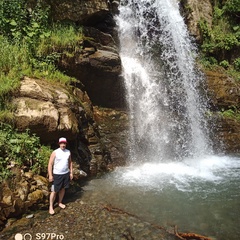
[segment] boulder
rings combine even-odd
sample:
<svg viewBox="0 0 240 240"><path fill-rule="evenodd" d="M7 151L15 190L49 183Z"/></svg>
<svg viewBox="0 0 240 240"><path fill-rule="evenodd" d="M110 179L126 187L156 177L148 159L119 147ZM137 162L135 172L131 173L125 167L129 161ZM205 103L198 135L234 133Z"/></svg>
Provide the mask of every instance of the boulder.
<svg viewBox="0 0 240 240"><path fill-rule="evenodd" d="M33 192L28 195L28 201L30 201L34 203L39 202L37 201L42 201L42 200L44 196L43 192L41 190L37 189L37 190Z"/></svg>
<svg viewBox="0 0 240 240"><path fill-rule="evenodd" d="M49 183L47 179L42 176L37 175L30 171L24 173L20 181L16 183L16 179L14 177L10 179L6 180L0 184L1 191L0 198L0 206L1 210L0 215L0 230L2 224L6 222L6 220L12 217L17 217L23 214L27 209L31 209L35 204L40 202L44 204L48 203L49 192L48 187Z"/></svg>
<svg viewBox="0 0 240 240"><path fill-rule="evenodd" d="M15 117L15 126L20 131L24 131L27 129L39 136L42 143L51 144L55 148L59 146L56 144L58 137L65 136L68 140L70 149L74 156L73 160L79 162L82 168L89 173L93 174L90 167L90 162L94 157L94 153L92 153L89 147L93 144L92 140L94 137L99 144L101 139L95 137L98 135L97 129L94 125L92 105L86 93L80 89L75 87L67 87L59 84L55 84L42 80L25 77L21 82L19 92L13 100L13 104L16 106ZM39 176L35 181L40 185L43 183ZM102 161L96 164L98 166L102 166Z"/></svg>
<svg viewBox="0 0 240 240"><path fill-rule="evenodd" d="M17 97L13 100L13 104L16 106L15 117L15 123L18 130L23 131L27 128L38 135L43 142L48 142L55 141L60 136L66 136L70 140L76 138L76 134L78 133L78 121L77 117L79 113L78 108L79 102L76 102L72 93L62 86L56 84L52 84L42 80L29 78L25 77L21 82L21 86Z"/></svg>

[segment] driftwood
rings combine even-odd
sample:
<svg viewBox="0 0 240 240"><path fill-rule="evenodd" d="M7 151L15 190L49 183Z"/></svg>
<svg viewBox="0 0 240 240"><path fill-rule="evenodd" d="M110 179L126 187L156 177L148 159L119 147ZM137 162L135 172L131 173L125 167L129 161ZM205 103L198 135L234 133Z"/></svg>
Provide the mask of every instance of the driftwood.
<svg viewBox="0 0 240 240"><path fill-rule="evenodd" d="M208 237L193 233L184 233L178 232L177 227L178 226L174 226L174 235L180 239L183 240L212 240L209 238ZM111 205L106 205L102 208L110 212L113 212L121 214L125 214L129 216L131 216L142 221L144 220L134 214L132 214L123 210L119 208L114 207ZM165 229L165 228L155 224L151 223L150 223L153 227L164 230L170 234L173 234ZM127 238L125 239L134 239L131 235L125 236L125 235L123 236Z"/></svg>
<svg viewBox="0 0 240 240"><path fill-rule="evenodd" d="M179 239L184 240L211 240L211 239L205 236L199 235L200 234L190 233L181 233L177 231L177 226L175 226L174 229L175 234Z"/></svg>

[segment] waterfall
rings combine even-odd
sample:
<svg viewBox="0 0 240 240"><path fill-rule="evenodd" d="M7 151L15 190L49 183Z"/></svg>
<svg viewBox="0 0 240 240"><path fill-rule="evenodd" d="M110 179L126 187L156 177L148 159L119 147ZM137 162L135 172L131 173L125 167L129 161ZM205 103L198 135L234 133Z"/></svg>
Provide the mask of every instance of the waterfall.
<svg viewBox="0 0 240 240"><path fill-rule="evenodd" d="M207 102L204 96L204 80L202 75L195 66L196 50L192 43L183 18L180 14L178 0L126 0L121 2L120 11L117 20L120 43L120 55L123 67L123 75L127 92L127 99L130 115L130 123L131 160L136 162L179 160L190 157L195 158L208 154L211 150L208 134L207 123L205 117L207 110Z"/></svg>

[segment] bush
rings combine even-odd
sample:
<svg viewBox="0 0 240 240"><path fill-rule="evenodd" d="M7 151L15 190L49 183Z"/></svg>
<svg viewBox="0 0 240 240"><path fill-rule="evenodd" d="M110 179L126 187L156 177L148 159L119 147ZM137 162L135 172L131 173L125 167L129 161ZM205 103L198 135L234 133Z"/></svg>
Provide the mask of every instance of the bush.
<svg viewBox="0 0 240 240"><path fill-rule="evenodd" d="M230 65L228 61L226 60L224 60L220 62L219 65L226 69L229 68Z"/></svg>
<svg viewBox="0 0 240 240"><path fill-rule="evenodd" d="M47 29L49 16L49 7L45 6L41 1L37 1L35 8L31 9L27 7L27 0L10 0L12 1L4 0L0 0L0 5L1 9L0 14L0 33L3 35L16 42L20 42L24 39L31 45L36 43L41 38L47 35L48 33Z"/></svg>
<svg viewBox="0 0 240 240"><path fill-rule="evenodd" d="M240 64L239 58L235 59L233 58L239 50L240 44L240 30L239 23L240 9L239 0L231 0L227 1L214 1L213 21L211 27L207 24L206 20L202 19L199 22L199 27L201 35L201 42L202 60L200 60L205 68L211 69L216 68L217 64L227 70L227 74L229 74L233 77L238 80L239 78Z"/></svg>
<svg viewBox="0 0 240 240"><path fill-rule="evenodd" d="M45 146L41 146L39 138L35 135L31 135L29 131L22 133L18 133L9 125L0 122L0 179L3 179L11 175L11 170L10 172L11 166L15 165L23 169L28 170L30 169L34 171L39 174L41 173L43 174L47 172L47 166L49 157L51 153L50 147Z"/></svg>
<svg viewBox="0 0 240 240"><path fill-rule="evenodd" d="M228 2L227 0L223 8L226 14L229 14L227 15L232 16L236 18L237 19L239 19L240 13L240 7L239 0L229 0Z"/></svg>
<svg viewBox="0 0 240 240"><path fill-rule="evenodd" d="M240 113L238 109L235 107L233 107L227 110L223 110L220 112L219 113L220 115L224 117L233 119L237 121L240 121Z"/></svg>
<svg viewBox="0 0 240 240"><path fill-rule="evenodd" d="M240 71L240 58L236 58L238 59L235 59L234 64L234 66L235 70Z"/></svg>

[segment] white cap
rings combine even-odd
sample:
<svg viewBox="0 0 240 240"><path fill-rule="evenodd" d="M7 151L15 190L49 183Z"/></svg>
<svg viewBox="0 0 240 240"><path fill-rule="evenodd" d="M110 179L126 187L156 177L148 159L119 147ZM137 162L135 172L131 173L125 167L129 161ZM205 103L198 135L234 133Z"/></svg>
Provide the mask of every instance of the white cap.
<svg viewBox="0 0 240 240"><path fill-rule="evenodd" d="M67 143L67 139L63 137L59 138L59 143Z"/></svg>

